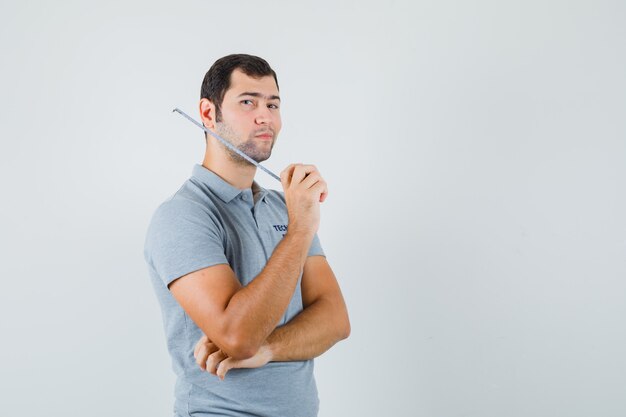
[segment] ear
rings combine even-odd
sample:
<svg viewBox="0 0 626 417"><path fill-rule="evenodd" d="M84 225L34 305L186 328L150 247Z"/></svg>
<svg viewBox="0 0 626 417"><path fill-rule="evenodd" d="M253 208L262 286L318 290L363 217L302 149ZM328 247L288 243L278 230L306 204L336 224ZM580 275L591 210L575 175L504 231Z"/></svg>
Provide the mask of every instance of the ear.
<svg viewBox="0 0 626 417"><path fill-rule="evenodd" d="M205 98L201 98L199 105L200 115L204 126L209 129L214 129L215 125L215 120L216 110L214 104L209 100Z"/></svg>

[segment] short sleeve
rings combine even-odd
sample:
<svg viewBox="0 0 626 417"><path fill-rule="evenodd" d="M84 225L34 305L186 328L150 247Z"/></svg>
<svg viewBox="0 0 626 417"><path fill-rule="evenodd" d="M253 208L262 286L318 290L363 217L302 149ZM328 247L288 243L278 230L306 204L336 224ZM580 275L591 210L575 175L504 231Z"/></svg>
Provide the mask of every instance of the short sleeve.
<svg viewBox="0 0 626 417"><path fill-rule="evenodd" d="M178 199L172 199L162 204L154 214L147 232L144 250L144 255L147 263L158 275L166 286L178 278L195 271L214 265L228 263L225 253L223 235L223 231L214 215L206 208L190 200Z"/></svg>

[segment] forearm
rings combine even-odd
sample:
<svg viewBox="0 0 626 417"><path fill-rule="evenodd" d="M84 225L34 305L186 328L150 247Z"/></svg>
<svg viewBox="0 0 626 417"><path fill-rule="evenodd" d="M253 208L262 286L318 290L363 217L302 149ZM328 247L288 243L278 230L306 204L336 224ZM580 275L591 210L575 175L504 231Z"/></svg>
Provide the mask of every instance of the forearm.
<svg viewBox="0 0 626 417"><path fill-rule="evenodd" d="M270 362L300 361L311 359L320 355L326 351L338 341L347 337L350 332L350 326L345 305L342 300L339 304L328 299L320 299L311 304L284 326L275 329L258 349L254 355L248 358L236 358L221 350L204 335L198 342L194 350L194 357L201 368L223 379L227 372L233 368L259 368Z"/></svg>
<svg viewBox="0 0 626 417"><path fill-rule="evenodd" d="M236 345L245 345L249 354L253 354L275 328L286 310L295 290L298 279L302 272L312 237L305 234L287 234L276 248L261 273L251 282L247 286L243 287L232 296L225 309L225 314L228 318L228 328L224 330L226 334L232 334Z"/></svg>
<svg viewBox="0 0 626 417"><path fill-rule="evenodd" d="M320 299L306 308L285 325L277 328L266 338L271 353L272 361L295 361L312 359L324 353L339 341L348 337L350 329L346 310L330 299Z"/></svg>

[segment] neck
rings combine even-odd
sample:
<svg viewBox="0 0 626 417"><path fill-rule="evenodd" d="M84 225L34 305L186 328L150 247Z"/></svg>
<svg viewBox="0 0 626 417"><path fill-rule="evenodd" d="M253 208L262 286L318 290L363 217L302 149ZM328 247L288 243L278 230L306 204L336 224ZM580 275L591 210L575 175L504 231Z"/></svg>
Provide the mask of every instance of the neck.
<svg viewBox="0 0 626 417"><path fill-rule="evenodd" d="M238 163L232 160L223 150L216 147L207 148L202 165L216 174L233 186L241 190L251 188L256 172L256 166L248 163L244 164Z"/></svg>

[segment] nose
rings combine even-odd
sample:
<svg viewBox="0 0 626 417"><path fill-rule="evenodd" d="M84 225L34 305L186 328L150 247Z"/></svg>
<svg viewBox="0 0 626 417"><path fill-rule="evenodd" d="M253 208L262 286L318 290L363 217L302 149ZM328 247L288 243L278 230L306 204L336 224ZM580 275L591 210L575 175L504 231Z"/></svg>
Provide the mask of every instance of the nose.
<svg viewBox="0 0 626 417"><path fill-rule="evenodd" d="M272 115L269 108L266 106L261 106L258 110L255 118L255 122L260 125L269 125L272 120Z"/></svg>

